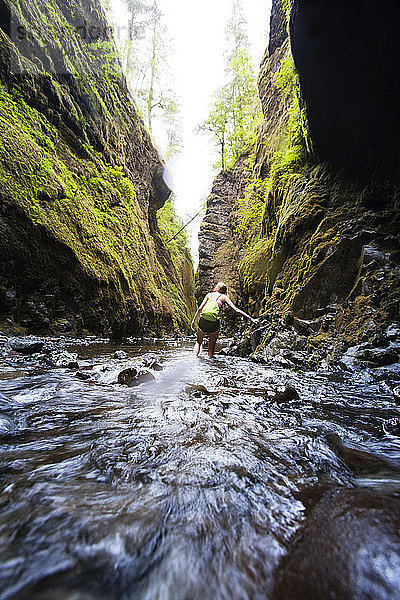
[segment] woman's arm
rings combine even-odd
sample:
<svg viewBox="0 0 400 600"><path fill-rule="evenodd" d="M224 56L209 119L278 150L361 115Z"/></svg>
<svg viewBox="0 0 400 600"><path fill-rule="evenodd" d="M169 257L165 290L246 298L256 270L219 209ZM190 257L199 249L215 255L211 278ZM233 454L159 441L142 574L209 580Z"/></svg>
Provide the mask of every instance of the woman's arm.
<svg viewBox="0 0 400 600"><path fill-rule="evenodd" d="M253 322L257 322L257 320L252 318L252 317L245 312L236 307L227 295L223 295L222 300L231 308L237 313L249 319Z"/></svg>
<svg viewBox="0 0 400 600"><path fill-rule="evenodd" d="M209 294L207 294L203 300L201 304L198 308L194 317L193 318L191 325L191 328L194 332L195 330L195 325L198 318L201 312L201 311L207 302L209 298Z"/></svg>

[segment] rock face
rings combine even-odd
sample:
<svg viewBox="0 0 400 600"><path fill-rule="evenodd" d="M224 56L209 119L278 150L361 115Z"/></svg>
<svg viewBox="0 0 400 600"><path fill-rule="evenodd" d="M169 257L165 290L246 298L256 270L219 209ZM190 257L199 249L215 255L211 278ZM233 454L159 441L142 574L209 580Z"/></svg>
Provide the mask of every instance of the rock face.
<svg viewBox="0 0 400 600"><path fill-rule="evenodd" d="M400 160L397 147L400 131L398 104L400 96L399 65L400 7L396 1L350 3L343 0L329 0L319 3L312 0L296 0L293 7L291 22L291 40L294 60L300 77L302 93L307 106L307 113L311 136L320 159L331 161L338 167L358 173L366 173L388 169L400 173Z"/></svg>
<svg viewBox="0 0 400 600"><path fill-rule="evenodd" d="M7 0L0 0L2 27L0 31L0 290L0 319L13 320L29 330L78 331L83 329L117 334L146 332L183 326L187 316L181 301L191 284L184 285L174 263L185 262L187 277L193 281L191 262L187 254L174 261L158 234L156 212L171 194L163 179L163 165L136 111L116 56L110 31L99 0L47 1L23 0L17 5Z"/></svg>
<svg viewBox="0 0 400 600"><path fill-rule="evenodd" d="M216 177L210 194L207 200L206 214L201 225L199 236L199 259L198 282L198 296L202 298L209 292L218 281L225 281L230 290L237 291L237 284L234 267L236 261L235 234L235 224L234 211L237 204L237 200L243 193L246 182L246 178L240 163L236 167L227 171L223 171Z"/></svg>
<svg viewBox="0 0 400 600"><path fill-rule="evenodd" d="M252 152L223 174L226 181L232 172L242 185L228 191L219 185L208 201L206 223L212 210L214 226L203 224L200 241L200 253L206 254L206 261L199 264L198 281L206 288L222 272L236 282L237 300L255 316L286 315L298 321L310 320L312 345L335 338L335 348L344 347L381 336L391 321L399 321L400 279L399 196L397 139L400 120L396 107L400 103L398 32L400 10L397 3L387 0L382 5L365 1L354 6L341 0L331 0L321 3L311 0L273 1L269 48L261 64L258 84L264 120ZM244 197L259 213L256 219L248 220L241 201ZM228 255L226 247L234 249L234 264L227 268L222 258ZM224 224L217 225L220 206ZM251 339L246 346L254 350ZM365 27L355 26L361 20Z"/></svg>

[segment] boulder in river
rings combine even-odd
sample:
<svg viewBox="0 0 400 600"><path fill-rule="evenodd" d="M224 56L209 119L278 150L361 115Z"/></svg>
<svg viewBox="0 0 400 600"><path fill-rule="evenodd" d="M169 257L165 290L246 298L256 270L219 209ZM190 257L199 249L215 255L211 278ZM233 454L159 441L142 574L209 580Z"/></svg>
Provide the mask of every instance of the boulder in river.
<svg viewBox="0 0 400 600"><path fill-rule="evenodd" d="M283 560L276 581L272 600L327 600L333 598L340 600L384 600L400 598L400 504L399 500L378 495L362 490L334 490L326 493L311 512L304 530L294 547Z"/></svg>
<svg viewBox="0 0 400 600"><path fill-rule="evenodd" d="M79 371L75 373L75 377L83 381L90 379L90 374L87 372Z"/></svg>
<svg viewBox="0 0 400 600"><path fill-rule="evenodd" d="M296 389L291 385L283 385L276 388L272 391L268 391L266 394L267 399L279 403L283 403L290 402L294 400L298 400L300 398L298 393Z"/></svg>
<svg viewBox="0 0 400 600"><path fill-rule="evenodd" d="M324 437L328 445L342 460L346 464L352 469L360 471L374 471L387 470L396 472L400 472L400 461L392 459L376 453L370 450L366 447L350 444L344 444L338 435L334 433L329 433Z"/></svg>
<svg viewBox="0 0 400 600"><path fill-rule="evenodd" d="M160 365L158 361L158 357L154 355L149 355L142 358L143 365L147 368L150 368L156 371L160 371L162 370L162 366Z"/></svg>
<svg viewBox="0 0 400 600"><path fill-rule="evenodd" d="M123 370L119 373L117 381L120 384L125 385L129 387L133 387L138 385L147 381L151 381L155 379L151 373L147 371L140 372L136 369L131 367Z"/></svg>
<svg viewBox="0 0 400 600"><path fill-rule="evenodd" d="M192 395L199 397L203 395L207 396L214 395L218 392L213 391L215 392L210 391L204 386L200 384L191 384L187 386L186 385L185 391L187 394Z"/></svg>
<svg viewBox="0 0 400 600"><path fill-rule="evenodd" d="M79 367L77 360L78 355L75 353L70 353L66 351L61 351L57 352L51 353L51 359L54 363L56 367L74 369Z"/></svg>
<svg viewBox="0 0 400 600"><path fill-rule="evenodd" d="M44 343L43 341L36 338L12 338L9 342L11 349L17 352L22 354L29 355L40 352L42 350Z"/></svg>
<svg viewBox="0 0 400 600"><path fill-rule="evenodd" d="M126 359L128 358L128 354L124 351L122 350L118 350L114 352L113 358L120 360Z"/></svg>
<svg viewBox="0 0 400 600"><path fill-rule="evenodd" d="M398 362L399 358L399 351L393 347L387 348L367 348L356 353L355 357L360 361L364 361L370 363L375 367L379 367L389 365Z"/></svg>

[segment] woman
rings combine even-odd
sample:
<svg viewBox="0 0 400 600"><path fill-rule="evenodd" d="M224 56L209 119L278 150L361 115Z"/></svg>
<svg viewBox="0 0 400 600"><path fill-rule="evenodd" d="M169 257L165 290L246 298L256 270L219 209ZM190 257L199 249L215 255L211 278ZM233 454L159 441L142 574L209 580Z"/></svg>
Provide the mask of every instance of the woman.
<svg viewBox="0 0 400 600"><path fill-rule="evenodd" d="M257 322L246 313L235 306L227 294L227 287L223 282L219 282L216 286L213 292L207 294L198 309L193 319L191 326L192 330L196 331L195 326L197 322L197 339L193 352L194 356L198 356L200 352L202 342L205 335L209 335L208 352L208 357L213 358L216 341L218 337L220 324L220 309L225 305L227 305L239 314L244 316L253 322ZM200 315L200 318L198 322L197 321Z"/></svg>

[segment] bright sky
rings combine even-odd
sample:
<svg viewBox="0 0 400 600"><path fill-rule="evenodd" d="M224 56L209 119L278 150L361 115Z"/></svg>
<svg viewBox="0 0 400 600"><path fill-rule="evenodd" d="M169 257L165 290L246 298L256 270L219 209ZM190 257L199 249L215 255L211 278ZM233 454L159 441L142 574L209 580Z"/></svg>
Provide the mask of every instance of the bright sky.
<svg viewBox="0 0 400 600"><path fill-rule="evenodd" d="M168 164L169 184L174 193L176 211L185 221L196 213L204 202L211 188L213 179L216 174L212 167L217 157L211 140L206 134L195 134L194 129L207 118L212 94L223 83L224 74L225 27L231 13L231 0L157 0L175 48L175 55L171 60L171 67L175 80L175 87L181 109L183 130L183 149L180 155ZM250 51L254 61L256 72L267 45L271 0L243 0L242 7L248 21L248 33L251 46ZM122 0L110 0L116 23L126 23L126 14ZM191 240L193 258L197 262L197 235L201 219L201 215L188 229Z"/></svg>

